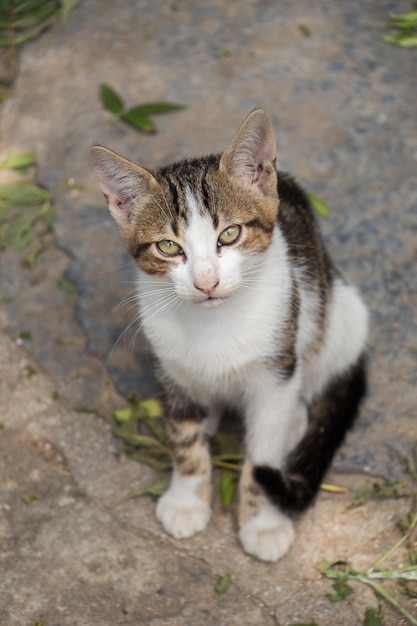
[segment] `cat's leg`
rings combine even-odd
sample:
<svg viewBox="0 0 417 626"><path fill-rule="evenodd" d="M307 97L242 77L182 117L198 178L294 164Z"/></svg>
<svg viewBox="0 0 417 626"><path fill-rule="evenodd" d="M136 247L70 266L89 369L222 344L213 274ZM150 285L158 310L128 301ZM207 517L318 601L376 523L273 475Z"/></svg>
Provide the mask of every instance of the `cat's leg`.
<svg viewBox="0 0 417 626"><path fill-rule="evenodd" d="M254 465L247 459L243 466L239 489L239 538L245 551L263 561L275 561L283 557L292 544L295 536L292 521L268 501L261 488L255 481L253 475Z"/></svg>
<svg viewBox="0 0 417 626"><path fill-rule="evenodd" d="M266 465L278 469L282 466L289 448L302 434L306 425L306 413L299 401L300 373L295 373L289 381L279 382L273 374L264 372L259 381L254 377L246 394L249 399L246 408L246 439L247 457L243 469L239 487L239 538L246 552L264 561L276 561L288 551L294 539L294 530L292 520L270 502L254 478L254 465ZM294 432L293 425L294 419L298 422Z"/></svg>
<svg viewBox="0 0 417 626"><path fill-rule="evenodd" d="M167 532L178 539L189 537L202 530L207 526L211 515L210 501L212 492L211 481L211 462L208 444L208 435L209 421L202 411L197 411L195 419L186 418L178 419L171 417L168 421L167 428L173 459L174 468L170 485L165 494L159 499L156 510L157 517ZM194 411L190 410L187 415L192 415Z"/></svg>

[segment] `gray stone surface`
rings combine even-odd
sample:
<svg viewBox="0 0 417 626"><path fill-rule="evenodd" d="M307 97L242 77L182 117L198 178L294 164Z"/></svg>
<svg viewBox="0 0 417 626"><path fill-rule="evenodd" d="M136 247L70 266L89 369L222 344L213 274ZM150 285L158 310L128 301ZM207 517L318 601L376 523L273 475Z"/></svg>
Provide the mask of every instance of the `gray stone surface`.
<svg viewBox="0 0 417 626"><path fill-rule="evenodd" d="M57 219L51 243L32 273L21 267L21 257L8 249L0 252L0 420L5 426L1 432L0 523L1 558L0 623L18 625L44 620L45 625L166 624L282 624L316 621L321 626L362 624L364 610L376 602L363 588L337 607L324 598L330 586L313 567L318 561L348 558L358 567L369 565L396 539L395 516L408 508L407 500L372 503L348 512L345 507L367 474L402 478L402 454L408 454L417 436L416 406L417 308L417 121L417 50L394 49L378 38L389 11L409 10L408 2L368 1L314 3L299 1L233 3L222 0L213 3L82 0L65 26L58 23L22 51L19 77L1 107L1 156L32 149L38 154L38 179L52 190L71 177L84 186L81 192L56 192ZM125 330L136 314L129 304L117 305L133 291L134 271L108 214L89 165L89 147L95 140L149 167L177 158L222 150L250 108L261 105L270 113L277 131L280 164L330 205L330 218L322 224L332 255L360 287L371 310L370 394L356 427L336 459L333 481L348 488L347 496L321 495L314 509L298 524L297 542L286 558L274 565L260 564L242 553L236 539L233 511L223 512L217 499L210 529L189 541L177 542L166 537L155 520L152 501L146 498L109 509L116 500L152 480L151 470L114 453L120 448L103 419L74 409L87 408L106 414L130 393L146 396L155 393L146 342ZM101 106L97 92L104 81L119 90L129 106L154 99L187 103L187 110L157 118L159 134L143 136L112 118ZM212 591L217 577L229 571L234 584L224 597ZM74 295L64 294L55 283L62 275L74 281ZM40 499L24 505L21 495L36 492ZM387 611L386 624L406 623ZM19 344L21 331L30 331L32 339ZM307 24L312 36L304 37L298 26ZM42 271L45 280L32 281Z"/></svg>

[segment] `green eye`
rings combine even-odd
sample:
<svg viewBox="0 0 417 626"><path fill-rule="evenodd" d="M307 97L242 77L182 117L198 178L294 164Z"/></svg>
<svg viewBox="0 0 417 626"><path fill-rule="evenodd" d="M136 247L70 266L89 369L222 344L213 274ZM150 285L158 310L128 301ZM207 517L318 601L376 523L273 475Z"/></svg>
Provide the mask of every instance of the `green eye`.
<svg viewBox="0 0 417 626"><path fill-rule="evenodd" d="M241 232L241 227L238 225L232 225L223 231L220 235L218 239L218 246L225 245L229 245L235 242L238 238Z"/></svg>
<svg viewBox="0 0 417 626"><path fill-rule="evenodd" d="M167 256L173 257L178 255L183 254L182 248L176 243L170 240L163 240L156 243L158 248L161 253Z"/></svg>

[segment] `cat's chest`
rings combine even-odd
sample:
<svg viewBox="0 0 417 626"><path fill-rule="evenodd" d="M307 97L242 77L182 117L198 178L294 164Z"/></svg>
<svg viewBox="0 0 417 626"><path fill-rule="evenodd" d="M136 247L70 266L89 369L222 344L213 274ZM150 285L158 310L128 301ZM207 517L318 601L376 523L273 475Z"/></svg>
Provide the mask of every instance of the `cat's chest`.
<svg viewBox="0 0 417 626"><path fill-rule="evenodd" d="M176 311L156 316L144 322L144 330L164 370L181 385L193 389L195 393L201 397L203 390L210 390L220 395L227 395L232 388L238 393L253 365L261 363L276 355L278 348L281 322L284 317L285 303L272 290L245 297L236 298L213 309L206 309L196 306L179 307Z"/></svg>

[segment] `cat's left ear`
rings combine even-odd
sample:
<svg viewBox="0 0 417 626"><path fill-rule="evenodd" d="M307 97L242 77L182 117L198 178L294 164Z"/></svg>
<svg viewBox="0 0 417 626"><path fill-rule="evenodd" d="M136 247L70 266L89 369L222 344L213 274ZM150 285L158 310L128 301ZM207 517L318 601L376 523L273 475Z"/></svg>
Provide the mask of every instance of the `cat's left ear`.
<svg viewBox="0 0 417 626"><path fill-rule="evenodd" d="M255 109L247 117L222 155L220 162L220 170L226 172L239 182L248 185L263 196L276 196L277 190L276 159L276 146L274 130L270 119L263 109Z"/></svg>
<svg viewBox="0 0 417 626"><path fill-rule="evenodd" d="M109 211L122 231L126 233L133 222L138 209L146 200L158 184L150 172L110 150L102 146L94 145L91 150L92 163L101 188L107 200Z"/></svg>

